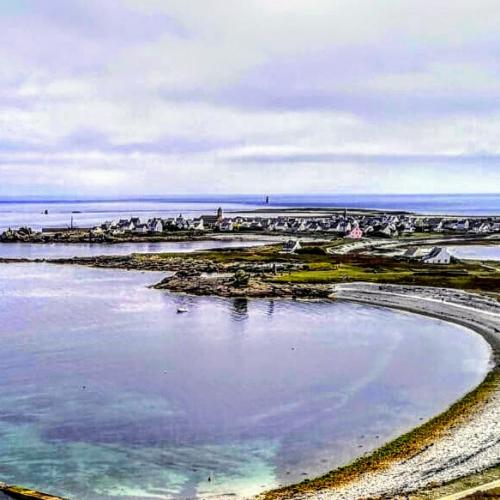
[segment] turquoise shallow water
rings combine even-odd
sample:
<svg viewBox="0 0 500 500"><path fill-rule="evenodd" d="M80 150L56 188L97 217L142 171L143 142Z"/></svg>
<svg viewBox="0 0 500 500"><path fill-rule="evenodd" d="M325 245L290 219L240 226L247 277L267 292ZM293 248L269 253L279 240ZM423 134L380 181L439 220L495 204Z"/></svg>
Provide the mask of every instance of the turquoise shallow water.
<svg viewBox="0 0 500 500"><path fill-rule="evenodd" d="M184 297L146 288L162 275L133 272L31 264L0 265L0 341L0 479L79 499L211 498L225 493L240 497L319 474L345 462L408 429L441 410L481 380L487 368L490 350L481 338L463 328L432 319L377 308L344 303L257 300L253 301ZM187 314L175 314L179 304L190 309Z"/></svg>

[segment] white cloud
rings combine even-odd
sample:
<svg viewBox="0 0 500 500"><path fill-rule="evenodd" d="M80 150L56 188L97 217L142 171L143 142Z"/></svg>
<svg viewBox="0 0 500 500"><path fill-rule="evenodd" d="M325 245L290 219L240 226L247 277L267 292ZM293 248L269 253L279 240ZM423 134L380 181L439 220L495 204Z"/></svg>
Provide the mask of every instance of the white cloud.
<svg viewBox="0 0 500 500"><path fill-rule="evenodd" d="M187 0L109 0L104 7L98 0L67 2L55 0L50 4L0 11L0 159L3 192L113 190L125 194L190 192L333 191L490 191L498 180L498 168L490 161L484 167L482 157L500 153L498 141L500 126L496 30L500 20L500 6L493 0L442 2L431 1L269 0L191 2ZM265 156L290 157L290 162L259 161ZM378 161L363 162L363 155L378 155ZM325 156L346 155L328 165ZM430 166L415 157L436 157ZM466 155L463 166L449 156ZM472 166L482 175L470 174Z"/></svg>

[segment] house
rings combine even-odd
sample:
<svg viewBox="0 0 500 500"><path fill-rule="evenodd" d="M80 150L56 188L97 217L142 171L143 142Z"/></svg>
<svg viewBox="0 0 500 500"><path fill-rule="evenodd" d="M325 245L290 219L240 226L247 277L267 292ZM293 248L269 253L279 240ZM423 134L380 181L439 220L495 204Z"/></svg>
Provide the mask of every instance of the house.
<svg viewBox="0 0 500 500"><path fill-rule="evenodd" d="M278 220L274 226L274 231L287 231L289 228L288 224L286 221L282 221Z"/></svg>
<svg viewBox="0 0 500 500"><path fill-rule="evenodd" d="M118 234L122 234L125 232L129 230L129 226L130 222L126 219L119 219L119 220L111 222L108 227L112 232Z"/></svg>
<svg viewBox="0 0 500 500"><path fill-rule="evenodd" d="M431 223L430 227L430 231L435 232L443 232L444 228L444 225L443 220L439 219L435 219L434 222Z"/></svg>
<svg viewBox="0 0 500 500"><path fill-rule="evenodd" d="M299 240L289 240L283 244L282 252L285 253L294 253L301 248L301 246Z"/></svg>
<svg viewBox="0 0 500 500"><path fill-rule="evenodd" d="M434 247L429 254L423 257L422 261L427 264L450 264L452 260L452 256L447 250L446 248Z"/></svg>
<svg viewBox="0 0 500 500"><path fill-rule="evenodd" d="M399 233L402 234L411 234L415 232L415 226L409 221L402 221L397 227Z"/></svg>
<svg viewBox="0 0 500 500"><path fill-rule="evenodd" d="M126 231L127 230L131 232L135 232L136 227L142 224L139 217L132 217L128 223Z"/></svg>
<svg viewBox="0 0 500 500"><path fill-rule="evenodd" d="M378 233L382 236L388 237L392 237L396 231L396 228L391 224L386 224L378 230Z"/></svg>
<svg viewBox="0 0 500 500"><path fill-rule="evenodd" d="M439 218L428 218L424 219L417 224L423 232L443 232L444 228L444 223L443 219Z"/></svg>
<svg viewBox="0 0 500 500"><path fill-rule="evenodd" d="M199 218L197 219L193 219L190 225L190 229L199 231L203 231L204 229L204 222L203 218Z"/></svg>
<svg viewBox="0 0 500 500"><path fill-rule="evenodd" d="M188 224L186 219L181 215L183 214L179 214L179 216L175 219L174 223L176 228L180 230L186 229Z"/></svg>
<svg viewBox="0 0 500 500"><path fill-rule="evenodd" d="M469 220L465 219L466 220L461 220L456 223L455 230L458 231L465 232L463 231L468 231L470 227L470 223Z"/></svg>
<svg viewBox="0 0 500 500"><path fill-rule="evenodd" d="M258 231L263 230L263 226L261 221L259 220L254 220L250 225L250 229L253 230Z"/></svg>
<svg viewBox="0 0 500 500"><path fill-rule="evenodd" d="M163 223L161 219L154 218L149 221L148 226L149 232L154 233L161 233L165 230L164 229Z"/></svg>
<svg viewBox="0 0 500 500"><path fill-rule="evenodd" d="M307 224L307 231L310 232L314 232L321 231L322 229L321 225L319 222L311 221Z"/></svg>
<svg viewBox="0 0 500 500"><path fill-rule="evenodd" d="M305 231L307 227L306 222L302 219L294 222L292 226L292 230L295 232L303 232Z"/></svg>
<svg viewBox="0 0 500 500"><path fill-rule="evenodd" d="M148 224L144 223L138 223L140 224L136 224L134 229L131 231L135 234L146 234L149 232L149 228Z"/></svg>
<svg viewBox="0 0 500 500"><path fill-rule="evenodd" d="M363 236L363 231L358 227L360 226L355 226L346 237L346 238L353 239L361 239Z"/></svg>
<svg viewBox="0 0 500 500"><path fill-rule="evenodd" d="M223 219L223 220L219 222L219 230L223 232L229 232L233 231L233 223L232 219Z"/></svg>
<svg viewBox="0 0 500 500"><path fill-rule="evenodd" d="M487 234L491 232L492 232L492 226L488 223L484 222L475 226L471 231L477 234Z"/></svg>

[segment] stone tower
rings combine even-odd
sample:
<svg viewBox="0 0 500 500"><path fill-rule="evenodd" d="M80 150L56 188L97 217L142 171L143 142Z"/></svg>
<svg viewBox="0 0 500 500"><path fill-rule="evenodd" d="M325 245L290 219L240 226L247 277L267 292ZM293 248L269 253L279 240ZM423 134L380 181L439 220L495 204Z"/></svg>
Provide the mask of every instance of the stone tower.
<svg viewBox="0 0 500 500"><path fill-rule="evenodd" d="M217 210L217 219L218 221L222 220L223 216L223 211L221 207L220 206Z"/></svg>

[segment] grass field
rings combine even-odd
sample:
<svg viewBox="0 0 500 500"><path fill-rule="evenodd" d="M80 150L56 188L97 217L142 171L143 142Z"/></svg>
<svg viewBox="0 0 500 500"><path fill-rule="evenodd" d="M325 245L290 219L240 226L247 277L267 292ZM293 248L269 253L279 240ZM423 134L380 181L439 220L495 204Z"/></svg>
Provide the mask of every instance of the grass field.
<svg viewBox="0 0 500 500"><path fill-rule="evenodd" d="M362 281L392 284L401 284L425 286L435 286L494 292L500 291L500 271L497 266L486 267L478 263L467 263L463 262L447 266L414 264L383 257L375 258L363 256L346 256L344 257L321 262L307 263L307 268L278 276L271 279L276 282L297 283L332 283Z"/></svg>

